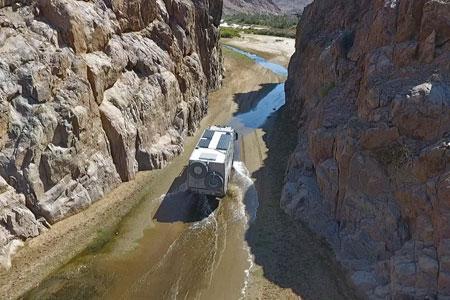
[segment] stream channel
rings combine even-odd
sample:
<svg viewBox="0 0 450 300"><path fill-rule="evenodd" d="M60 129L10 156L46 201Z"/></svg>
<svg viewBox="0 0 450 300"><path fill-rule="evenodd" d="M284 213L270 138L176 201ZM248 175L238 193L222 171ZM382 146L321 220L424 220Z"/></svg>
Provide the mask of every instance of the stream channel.
<svg viewBox="0 0 450 300"><path fill-rule="evenodd" d="M258 195L252 180L243 162L235 161L234 170L230 191L223 200L211 202L200 202L196 196L187 191L183 174L174 180L170 192L157 199L146 199L123 220L116 235L97 248L87 250L51 275L37 287L25 295L24 299L242 299L247 297L250 274L254 261L245 237L249 224L257 218ZM240 133L245 134L259 128L285 103L284 82L277 85L259 99L253 99L255 104L246 111L235 115L228 123ZM287 69L280 65L272 63L259 56L225 45L229 49L247 57L263 67L283 77L287 76Z"/></svg>

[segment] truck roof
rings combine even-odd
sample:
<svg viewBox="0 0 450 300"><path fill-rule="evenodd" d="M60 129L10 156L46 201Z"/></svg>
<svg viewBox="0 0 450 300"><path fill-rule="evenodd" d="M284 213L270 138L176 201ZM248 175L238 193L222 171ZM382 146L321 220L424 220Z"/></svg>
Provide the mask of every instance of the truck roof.
<svg viewBox="0 0 450 300"><path fill-rule="evenodd" d="M234 140L233 134L234 130L230 127L221 127L213 126L205 130L190 158L190 160L199 161L206 161L211 162L224 163L227 155L227 151L230 147L230 145Z"/></svg>

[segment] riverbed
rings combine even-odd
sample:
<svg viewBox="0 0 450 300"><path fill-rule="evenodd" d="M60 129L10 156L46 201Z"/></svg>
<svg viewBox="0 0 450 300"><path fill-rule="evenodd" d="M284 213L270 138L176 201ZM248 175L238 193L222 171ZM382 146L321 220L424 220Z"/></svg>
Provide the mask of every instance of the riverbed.
<svg viewBox="0 0 450 300"><path fill-rule="evenodd" d="M121 225L120 230L114 238L96 251L89 251L81 255L49 277L36 288L27 294L25 298L34 299L53 297L60 299L87 298L122 299L127 298L140 299L150 295L156 299L190 298L195 299L238 299L246 295L253 261L250 249L245 238L245 234L251 221L257 217L258 197L249 172L243 162L235 161L230 192L223 199L207 202L186 190L184 171L174 180L168 193L160 196L156 201L150 197L144 201L129 214ZM243 137L260 128L284 105L284 83L277 83L270 91L244 110L239 111L222 125L232 124ZM287 70L278 64L272 63L256 55L227 46L229 51L248 59L279 76L287 76Z"/></svg>
<svg viewBox="0 0 450 300"><path fill-rule="evenodd" d="M63 266L52 272L23 297L29 299L179 299L217 299L296 298L315 299L323 297L338 299L353 299L352 290L326 245L307 230L284 215L278 205L286 159L295 144L295 128L291 128L291 143L286 142L287 134L280 141L277 132L285 131L288 124L283 117L285 68L254 54L232 48L224 48L227 76L223 88L212 94L210 112L202 124L203 128L212 124L232 124L242 134L238 156L243 162L236 162L230 193L222 201L201 202L185 188L183 166L196 138L187 141L185 152L165 169L156 172L142 189L140 204L132 209L118 226L99 228L95 242Z"/></svg>

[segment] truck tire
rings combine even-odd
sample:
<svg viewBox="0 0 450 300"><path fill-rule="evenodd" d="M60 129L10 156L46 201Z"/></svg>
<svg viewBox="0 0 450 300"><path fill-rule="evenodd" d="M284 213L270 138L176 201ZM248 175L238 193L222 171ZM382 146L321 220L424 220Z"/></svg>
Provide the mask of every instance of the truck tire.
<svg viewBox="0 0 450 300"><path fill-rule="evenodd" d="M200 162L195 162L189 165L189 172L191 176L197 179L205 178L208 172L207 166L204 163Z"/></svg>
<svg viewBox="0 0 450 300"><path fill-rule="evenodd" d="M223 187L224 183L224 179L223 178L219 173L215 172L208 172L205 179L205 184L207 187L215 190Z"/></svg>

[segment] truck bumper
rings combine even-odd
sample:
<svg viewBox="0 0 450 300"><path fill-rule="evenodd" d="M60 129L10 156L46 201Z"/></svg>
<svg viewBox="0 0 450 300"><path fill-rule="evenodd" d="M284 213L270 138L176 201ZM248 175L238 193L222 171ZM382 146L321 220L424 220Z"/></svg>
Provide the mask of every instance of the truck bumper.
<svg viewBox="0 0 450 300"><path fill-rule="evenodd" d="M189 190L194 193L204 195L214 196L219 197L224 197L226 193L225 191L221 190L215 190L217 191L206 189L201 189L197 188L189 187Z"/></svg>

